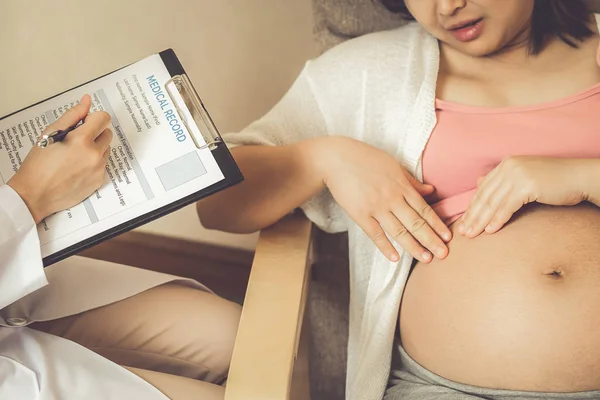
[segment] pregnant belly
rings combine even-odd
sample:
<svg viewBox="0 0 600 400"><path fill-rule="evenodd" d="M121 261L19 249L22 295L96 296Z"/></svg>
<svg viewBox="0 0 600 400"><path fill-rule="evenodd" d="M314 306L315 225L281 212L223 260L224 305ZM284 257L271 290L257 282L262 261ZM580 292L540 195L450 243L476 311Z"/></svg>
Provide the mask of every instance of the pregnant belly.
<svg viewBox="0 0 600 400"><path fill-rule="evenodd" d="M488 388L534 391L569 392L600 389L600 209L587 203L574 207L553 207L536 205L523 208L504 229L493 235L484 234L474 239L467 239L455 233L447 259L417 265L410 277L401 303L400 326L402 344L408 353L420 364L431 371L456 382Z"/></svg>

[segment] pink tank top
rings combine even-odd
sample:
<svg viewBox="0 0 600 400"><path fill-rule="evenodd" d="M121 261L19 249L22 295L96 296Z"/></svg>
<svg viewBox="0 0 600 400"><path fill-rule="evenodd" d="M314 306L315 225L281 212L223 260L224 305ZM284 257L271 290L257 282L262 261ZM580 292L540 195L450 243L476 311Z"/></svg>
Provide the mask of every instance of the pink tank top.
<svg viewBox="0 0 600 400"><path fill-rule="evenodd" d="M436 101L437 124L426 146L423 157L423 177L425 182L435 186L437 191L426 199L447 225L456 221L466 210L475 192L478 178L485 176L505 158L512 155L528 155L573 158L600 158L600 83L589 89L563 99L532 106L495 108L467 106L440 100Z"/></svg>

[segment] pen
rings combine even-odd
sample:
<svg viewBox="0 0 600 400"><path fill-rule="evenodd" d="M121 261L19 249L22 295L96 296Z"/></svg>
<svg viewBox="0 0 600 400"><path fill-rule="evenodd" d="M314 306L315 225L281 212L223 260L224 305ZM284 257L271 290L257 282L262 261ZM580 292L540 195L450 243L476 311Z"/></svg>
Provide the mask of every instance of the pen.
<svg viewBox="0 0 600 400"><path fill-rule="evenodd" d="M63 130L56 130L43 135L37 143L37 147L45 148L50 145L54 143L59 142L65 139L68 133L78 128L82 124L84 120L81 120L75 125L67 128Z"/></svg>

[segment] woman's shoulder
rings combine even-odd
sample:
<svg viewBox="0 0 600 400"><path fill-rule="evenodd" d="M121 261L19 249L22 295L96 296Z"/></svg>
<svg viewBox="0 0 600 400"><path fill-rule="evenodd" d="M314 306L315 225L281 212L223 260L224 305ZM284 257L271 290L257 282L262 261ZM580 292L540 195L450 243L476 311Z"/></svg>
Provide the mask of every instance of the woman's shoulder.
<svg viewBox="0 0 600 400"><path fill-rule="evenodd" d="M371 50L383 50L387 47L397 48L399 46L409 49L403 44L412 43L425 37L433 39L417 22L409 22L401 27L369 33L349 40L330 50L347 51L363 50L368 47Z"/></svg>
<svg viewBox="0 0 600 400"><path fill-rule="evenodd" d="M416 23L410 23L399 28L371 33L344 42L328 50L318 57L308 62L308 66L315 73L327 76L332 75L340 76L344 74L363 74L370 71L372 72L380 70L389 72L389 67L394 66L395 70L406 68L427 59L427 55L437 51L437 41Z"/></svg>
<svg viewBox="0 0 600 400"><path fill-rule="evenodd" d="M346 41L330 49L315 60L323 59L329 61L333 60L348 61L374 61L373 57L384 58L407 56L414 52L426 52L430 50L432 45L437 45L437 41L432 37L418 24L414 22L398 28L366 34ZM425 46L415 47L418 43L425 44Z"/></svg>

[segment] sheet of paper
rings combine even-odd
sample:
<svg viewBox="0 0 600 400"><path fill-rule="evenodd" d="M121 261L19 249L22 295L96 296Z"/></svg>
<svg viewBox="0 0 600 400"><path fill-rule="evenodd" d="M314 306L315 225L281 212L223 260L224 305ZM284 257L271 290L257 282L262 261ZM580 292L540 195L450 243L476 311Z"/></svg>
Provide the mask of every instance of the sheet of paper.
<svg viewBox="0 0 600 400"><path fill-rule="evenodd" d="M79 101L83 94L90 94L93 102L92 111L103 110L111 115L113 136L110 159L106 167L106 178L104 186L79 205L46 218L38 227L43 257L52 254L116 226L164 206L224 179L223 175L209 148L198 150L174 104L183 104L181 97L172 98L164 87L171 77L159 55L154 55L114 73L0 121L0 183L6 183L18 169L43 130ZM198 143L202 136L195 135Z"/></svg>

